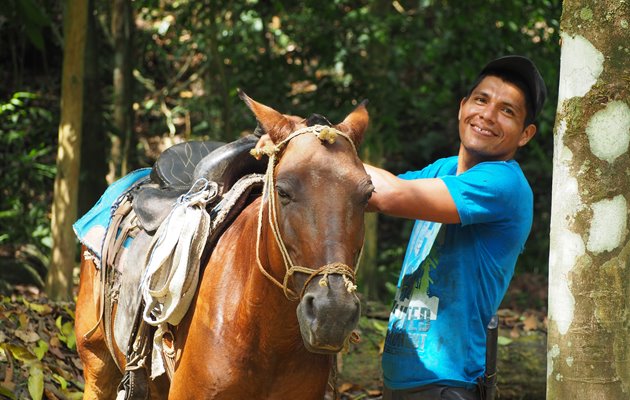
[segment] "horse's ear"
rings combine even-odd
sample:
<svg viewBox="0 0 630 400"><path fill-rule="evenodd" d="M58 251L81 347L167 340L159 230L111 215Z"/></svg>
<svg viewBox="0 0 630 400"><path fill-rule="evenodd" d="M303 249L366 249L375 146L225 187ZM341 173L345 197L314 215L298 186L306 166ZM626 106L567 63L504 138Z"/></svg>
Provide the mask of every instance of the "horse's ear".
<svg viewBox="0 0 630 400"><path fill-rule="evenodd" d="M365 130L367 129L369 118L368 112L366 106L368 102L367 100L363 100L341 123L335 126L335 128L348 135L357 147L361 144Z"/></svg>
<svg viewBox="0 0 630 400"><path fill-rule="evenodd" d="M270 137L274 143L279 143L295 130L295 122L285 116L272 108L255 101L245 94L242 90L238 89L238 96L244 101L248 107L254 114L258 122L262 128Z"/></svg>

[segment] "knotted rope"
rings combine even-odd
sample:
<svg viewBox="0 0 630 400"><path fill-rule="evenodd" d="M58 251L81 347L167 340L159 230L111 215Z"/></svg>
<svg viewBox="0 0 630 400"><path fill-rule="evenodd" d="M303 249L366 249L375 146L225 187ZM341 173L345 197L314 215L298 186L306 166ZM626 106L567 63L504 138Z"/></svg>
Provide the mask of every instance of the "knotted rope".
<svg viewBox="0 0 630 400"><path fill-rule="evenodd" d="M328 286L327 277L331 274L337 274L342 275L346 289L350 294L356 290L355 277L362 253L363 247L361 248L355 270L345 264L339 262L328 264L316 269L295 265L292 260L280 233L277 215L276 200L273 192L274 184L274 171L279 159L280 153L290 140L302 134L313 133L320 141L333 144L339 135L349 141L356 154L357 150L352 140L344 133L332 127L320 125L314 125L297 130L275 146L266 146L261 149L252 149L251 154L258 158L263 154L269 155L269 160L263 186L263 198L267 198L268 217L270 226L282 257L286 272L282 283L266 271L260 260L260 243L262 232L264 207L261 203L259 211L256 244L256 262L261 273L277 286L281 288L288 300L297 300L301 299L307 286L316 276L323 275L319 282L319 286ZM309 275L303 286L299 296L287 286L289 279L296 271Z"/></svg>

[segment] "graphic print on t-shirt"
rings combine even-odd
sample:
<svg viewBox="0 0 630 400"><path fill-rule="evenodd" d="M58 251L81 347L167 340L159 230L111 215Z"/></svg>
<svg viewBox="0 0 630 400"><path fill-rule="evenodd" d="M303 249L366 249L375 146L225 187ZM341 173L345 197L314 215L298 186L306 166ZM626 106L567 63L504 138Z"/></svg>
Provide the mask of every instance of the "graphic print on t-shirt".
<svg viewBox="0 0 630 400"><path fill-rule="evenodd" d="M439 298L435 296L429 296L429 287L432 282L430 276L430 271L436 268L438 264L440 245L443 241L442 224L424 221L416 221L404 261L396 295L389 320L388 332L385 343L386 351L392 353L420 353L424 352L426 336L431 326L431 321L437 320L438 312Z"/></svg>

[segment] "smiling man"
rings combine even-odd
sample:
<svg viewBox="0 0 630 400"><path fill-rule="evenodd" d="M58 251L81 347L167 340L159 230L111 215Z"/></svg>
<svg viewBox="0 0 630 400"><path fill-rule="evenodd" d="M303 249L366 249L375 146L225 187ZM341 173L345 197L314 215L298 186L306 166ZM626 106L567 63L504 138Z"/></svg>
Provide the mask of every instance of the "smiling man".
<svg viewBox="0 0 630 400"><path fill-rule="evenodd" d="M416 220L403 263L389 323L382 361L384 374L384 400L483 399L477 385L485 374L486 327L498 308L513 274L516 261L523 248L531 228L533 209L533 193L514 156L519 148L527 144L536 134L535 119L542 109L546 96L545 84L535 65L526 57L508 56L493 61L484 67L466 97L461 100L458 116L460 144L458 156L438 160L421 170L395 176L384 170L366 165L376 190L369 202L369 210Z"/></svg>

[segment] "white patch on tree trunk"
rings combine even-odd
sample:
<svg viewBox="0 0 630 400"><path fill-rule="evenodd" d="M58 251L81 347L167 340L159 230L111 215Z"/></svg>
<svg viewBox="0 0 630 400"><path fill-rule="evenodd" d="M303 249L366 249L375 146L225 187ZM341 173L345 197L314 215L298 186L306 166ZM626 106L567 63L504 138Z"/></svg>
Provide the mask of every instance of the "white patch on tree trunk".
<svg viewBox="0 0 630 400"><path fill-rule="evenodd" d="M625 199L621 194L611 199L605 199L591 205L593 213L587 245L587 249L591 252L596 254L606 251L612 251L620 245L626 236L627 206Z"/></svg>
<svg viewBox="0 0 630 400"><path fill-rule="evenodd" d="M603 109L594 114L589 121L586 130L592 153L599 158L611 163L618 157L627 152L630 139L630 109L627 104L622 101L612 101Z"/></svg>
<svg viewBox="0 0 630 400"><path fill-rule="evenodd" d="M562 104L564 101L574 97L580 97L585 95L597 81L603 69L604 58L601 52L596 49L587 39L580 35L572 36L562 32L562 48L560 68L560 75L558 99L558 104Z"/></svg>
<svg viewBox="0 0 630 400"><path fill-rule="evenodd" d="M547 356L547 376L548 378L552 375L553 371L554 358L558 357L560 353L560 349L558 345L554 344L552 348L548 351Z"/></svg>
<svg viewBox="0 0 630 400"><path fill-rule="evenodd" d="M575 305L575 301L569 286L569 274L576 263L577 259L585 253L585 245L581 236L573 232L571 225L577 212L584 207L578 191L578 182L571 174L572 152L563 144L563 139L566 129L566 121L562 120L558 125L555 140L553 181L549 267L549 291L550 295L549 308L549 314L550 320L555 321L561 335L566 334L573 320Z"/></svg>

